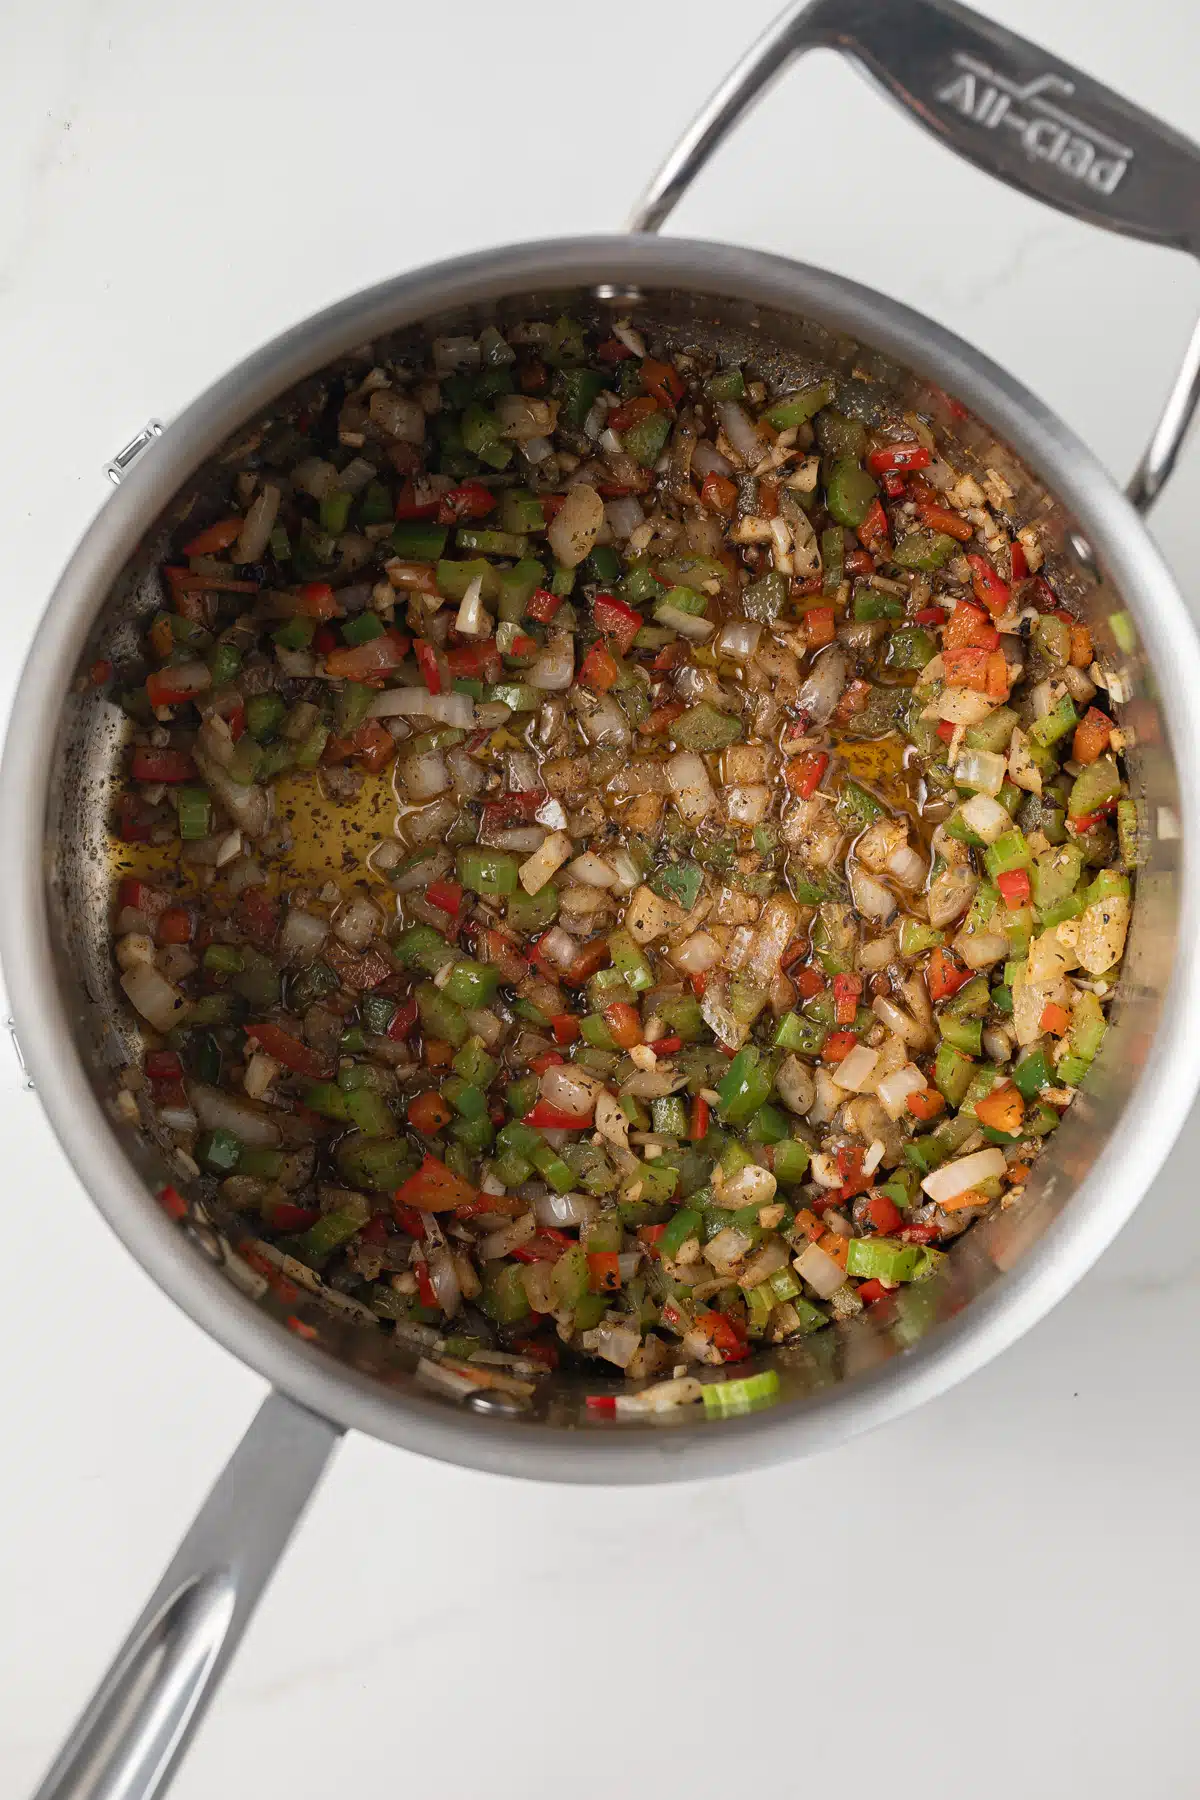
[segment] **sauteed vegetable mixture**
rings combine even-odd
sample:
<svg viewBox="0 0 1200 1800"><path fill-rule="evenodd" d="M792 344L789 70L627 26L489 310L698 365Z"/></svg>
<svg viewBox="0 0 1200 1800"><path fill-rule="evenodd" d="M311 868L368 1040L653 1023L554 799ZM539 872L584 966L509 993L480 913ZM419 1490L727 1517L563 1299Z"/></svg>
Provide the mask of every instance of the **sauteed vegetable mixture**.
<svg viewBox="0 0 1200 1800"><path fill-rule="evenodd" d="M450 1391L515 1382L574 1357L653 1383L637 1404L749 1404L774 1375L702 1390L690 1373L820 1329L931 1275L950 1240L1019 1189L1098 1051L1128 927L1137 823L1091 638L1047 583L1036 531L1011 532L1003 475L953 471L925 419L892 411L868 382L817 376L790 392L768 391L753 369L647 344L626 322L604 337L568 318L430 343L425 362L363 364L232 454L225 496L179 528L141 664L117 672L133 735L116 828L125 862L113 922L121 984L144 1029L145 1066L127 1071L121 1105L174 1136L180 1166L243 1218L263 1273L316 1281L434 1353L423 1366Z"/></svg>

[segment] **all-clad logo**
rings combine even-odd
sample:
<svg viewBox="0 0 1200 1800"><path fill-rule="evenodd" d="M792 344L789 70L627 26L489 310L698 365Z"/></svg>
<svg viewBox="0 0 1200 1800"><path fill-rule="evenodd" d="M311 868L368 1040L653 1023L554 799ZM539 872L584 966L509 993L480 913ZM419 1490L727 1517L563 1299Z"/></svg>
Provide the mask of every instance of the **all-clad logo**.
<svg viewBox="0 0 1200 1800"><path fill-rule="evenodd" d="M1075 90L1068 80L1053 74L1041 75L1023 85L1003 75L970 54L957 51L952 58L956 73L937 93L937 99L984 129L1014 132L1031 159L1050 163L1069 177L1102 194L1113 195L1133 160L1133 151L1062 109L1051 95L1070 96Z"/></svg>

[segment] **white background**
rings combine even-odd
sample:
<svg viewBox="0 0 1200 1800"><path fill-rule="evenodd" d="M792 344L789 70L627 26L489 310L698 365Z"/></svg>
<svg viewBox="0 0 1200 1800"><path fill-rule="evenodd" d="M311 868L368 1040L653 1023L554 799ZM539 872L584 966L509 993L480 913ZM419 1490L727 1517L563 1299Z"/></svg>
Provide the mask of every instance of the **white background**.
<svg viewBox="0 0 1200 1800"><path fill-rule="evenodd" d="M922 1412L838 1452L768 1474L652 1491L555 1489L461 1473L354 1438L339 1454L176 1785L180 1800L321 1800L355 1791L598 1799L616 1792L694 1799L849 1782L923 1800L1194 1795L1198 1280L1194 1123L1132 1226L1070 1299L1000 1362ZM677 130L772 11L772 0L413 6L329 0L45 0L0 8L1 697L5 703L54 574L106 493L101 466L150 414L169 418L237 357L315 308L401 269L494 242L614 229ZM153 1290L93 1212L0 1048L0 1139L4 1160L0 1356L6 1405L0 1500L0 1800L26 1796L255 1407L262 1387ZM1200 302L1200 278L1181 258L1078 227L958 165L829 56L796 69L731 145L670 228L821 261L928 311L1008 365L1059 410L1123 480L1133 465ZM1087 67L1182 130L1200 134L1194 13L1180 0L990 0L993 15ZM1188 592L1200 542L1198 440L1157 512L1153 529Z"/></svg>

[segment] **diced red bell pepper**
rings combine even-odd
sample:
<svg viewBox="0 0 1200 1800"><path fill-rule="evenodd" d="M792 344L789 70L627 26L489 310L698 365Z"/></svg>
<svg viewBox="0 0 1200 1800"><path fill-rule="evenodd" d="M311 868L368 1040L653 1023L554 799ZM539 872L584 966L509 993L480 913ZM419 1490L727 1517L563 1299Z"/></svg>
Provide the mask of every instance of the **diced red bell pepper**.
<svg viewBox="0 0 1200 1800"><path fill-rule="evenodd" d="M565 1059L556 1051L546 1051L535 1054L528 1059L530 1069L539 1076L545 1073L548 1068L563 1065Z"/></svg>
<svg viewBox="0 0 1200 1800"><path fill-rule="evenodd" d="M581 1032L580 1022L576 1014L562 1013L551 1016L550 1022L555 1041L559 1045L566 1046L578 1040Z"/></svg>
<svg viewBox="0 0 1200 1800"><path fill-rule="evenodd" d="M836 621L833 607L823 605L807 609L803 616L803 625L809 648L814 650L833 642L836 634Z"/></svg>
<svg viewBox="0 0 1200 1800"><path fill-rule="evenodd" d="M339 648L339 640L336 633L329 626L322 626L315 633L313 639L313 648L316 653L326 657Z"/></svg>
<svg viewBox="0 0 1200 1800"><path fill-rule="evenodd" d="M155 935L158 943L164 945L181 945L190 942L193 929L193 918L189 910L181 907L172 907L164 910L158 918Z"/></svg>
<svg viewBox="0 0 1200 1800"><path fill-rule="evenodd" d="M920 625L938 627L945 624L947 616L944 609L938 605L930 605L914 613L913 622Z"/></svg>
<svg viewBox="0 0 1200 1800"><path fill-rule="evenodd" d="M839 1030L828 1033L821 1054L822 1060L828 1063L840 1063L857 1044L858 1040L855 1032L847 1030Z"/></svg>
<svg viewBox="0 0 1200 1800"><path fill-rule="evenodd" d="M493 510L496 504L496 496L481 483L472 481L449 490L442 495L439 503L437 515L438 522L445 525L455 525L464 520L483 518Z"/></svg>
<svg viewBox="0 0 1200 1800"><path fill-rule="evenodd" d="M464 890L461 884L450 880L442 879L431 883L426 892L426 898L428 902L456 918L461 910Z"/></svg>
<svg viewBox="0 0 1200 1800"><path fill-rule="evenodd" d="M967 601L959 601L945 624L942 642L943 651L971 648L992 651L999 647L999 634L982 608Z"/></svg>
<svg viewBox="0 0 1200 1800"><path fill-rule="evenodd" d="M262 1215L264 1223L272 1230L291 1233L301 1232L310 1228L321 1216L319 1207L306 1207L290 1201L271 1198L269 1194L262 1201Z"/></svg>
<svg viewBox="0 0 1200 1800"><path fill-rule="evenodd" d="M609 1394L595 1394L585 1396L585 1406L588 1412L602 1416L616 1416L616 1396Z"/></svg>
<svg viewBox="0 0 1200 1800"><path fill-rule="evenodd" d="M594 1293L616 1291L620 1286L619 1255L615 1252L595 1252L587 1255L589 1290Z"/></svg>
<svg viewBox="0 0 1200 1800"><path fill-rule="evenodd" d="M255 1023L246 1026L247 1035L255 1037L266 1054L290 1070L312 1079L323 1079L328 1073L328 1063L315 1050L278 1026L270 1023Z"/></svg>
<svg viewBox="0 0 1200 1800"><path fill-rule="evenodd" d="M966 557L971 570L973 590L976 598L995 618L1009 611L1011 603L1011 590L1008 584L1001 578L986 557L973 552Z"/></svg>
<svg viewBox="0 0 1200 1800"><path fill-rule="evenodd" d="M429 495L425 489L419 496L413 479L408 479L402 484L395 504L394 515L397 520L432 520L438 511L439 499L438 495Z"/></svg>
<svg viewBox="0 0 1200 1800"><path fill-rule="evenodd" d="M644 622L642 614L616 597L606 594L598 594L593 603L593 615L597 630L604 636L614 638L621 656L628 655L637 634Z"/></svg>
<svg viewBox="0 0 1200 1800"><path fill-rule="evenodd" d="M399 1002L385 1034L390 1040L397 1042L402 1041L408 1037L416 1026L419 1014L418 1005L415 999L411 996Z"/></svg>
<svg viewBox="0 0 1200 1800"><path fill-rule="evenodd" d="M480 931L477 936L475 953L480 960L499 969L502 982L514 985L523 980L530 970L528 960L521 954L513 940L505 933L490 927Z"/></svg>
<svg viewBox="0 0 1200 1800"><path fill-rule="evenodd" d="M658 411L658 403L651 395L642 394L609 411L606 421L607 427L619 433L627 429L639 420Z"/></svg>
<svg viewBox="0 0 1200 1800"><path fill-rule="evenodd" d="M302 585L298 591L298 611L301 615L323 621L339 616L342 610L338 603L333 589L328 583L313 582Z"/></svg>
<svg viewBox="0 0 1200 1800"><path fill-rule="evenodd" d="M415 1206L420 1211L436 1212L469 1204L475 1199L475 1188L448 1169L444 1163L426 1152L421 1168L396 1190L395 1198L403 1204Z"/></svg>
<svg viewBox="0 0 1200 1800"><path fill-rule="evenodd" d="M810 752L785 764L785 780L790 790L803 799L810 799L818 788L830 761L829 753L823 752Z"/></svg>
<svg viewBox="0 0 1200 1800"><path fill-rule="evenodd" d="M416 1276L418 1285L418 1299L421 1306L427 1309L436 1311L441 1310L440 1303L430 1275L428 1264L423 1255L414 1255L411 1266Z"/></svg>
<svg viewBox="0 0 1200 1800"><path fill-rule="evenodd" d="M942 720L937 723L936 734L940 740L948 743L953 740L956 728L951 722Z"/></svg>
<svg viewBox="0 0 1200 1800"><path fill-rule="evenodd" d="M1076 816L1068 816L1066 823L1068 830L1077 835L1084 833L1104 821L1116 811L1117 803L1115 798L1088 814Z"/></svg>
<svg viewBox="0 0 1200 1800"><path fill-rule="evenodd" d="M694 1322L695 1326L719 1352L723 1362L743 1360L751 1354L748 1345L732 1319L723 1313L711 1310L698 1315Z"/></svg>
<svg viewBox="0 0 1200 1800"><path fill-rule="evenodd" d="M1014 541L1010 548L1011 575L1014 582L1027 578L1029 571L1026 553L1023 545L1018 541Z"/></svg>
<svg viewBox="0 0 1200 1800"><path fill-rule="evenodd" d="M653 1048L657 1056L662 1057L673 1055L682 1048L682 1039L677 1035L669 1035L655 1041Z"/></svg>
<svg viewBox="0 0 1200 1800"><path fill-rule="evenodd" d="M869 703L872 690L871 684L863 679L855 677L847 684L835 709L830 721L833 726L843 725L859 713L865 710Z"/></svg>
<svg viewBox="0 0 1200 1800"><path fill-rule="evenodd" d="M888 520L881 502L877 496L872 502L865 518L857 530L860 543L868 550L879 553L880 546L886 545L888 540Z"/></svg>
<svg viewBox="0 0 1200 1800"><path fill-rule="evenodd" d="M888 1195L878 1190L870 1195L863 1210L877 1233L888 1234L898 1229L903 1223L902 1214Z"/></svg>
<svg viewBox="0 0 1200 1800"><path fill-rule="evenodd" d="M190 754L184 751L169 748L157 749L138 746L134 749L131 761L131 774L133 779L149 783L180 783L196 779L196 766Z"/></svg>
<svg viewBox="0 0 1200 1800"><path fill-rule="evenodd" d="M901 497L906 493L907 481L905 474L901 471L895 470L888 470L881 473L878 478L886 496L890 499L896 499Z"/></svg>
<svg viewBox="0 0 1200 1800"><path fill-rule="evenodd" d="M616 1000L603 1009L603 1018L618 1048L629 1049L643 1042L642 1020L638 1007L631 1003Z"/></svg>
<svg viewBox="0 0 1200 1800"><path fill-rule="evenodd" d="M102 686L112 679L113 672L113 665L109 659L99 659L90 666L89 677L93 685Z"/></svg>
<svg viewBox="0 0 1200 1800"><path fill-rule="evenodd" d="M836 973L833 978L833 992L835 1007L835 1021L839 1026L853 1025L862 991L862 977L852 973Z"/></svg>
<svg viewBox="0 0 1200 1800"><path fill-rule="evenodd" d="M596 643L589 650L578 672L578 682L596 693L603 694L611 688L617 679L619 672L616 662L602 644Z"/></svg>
<svg viewBox="0 0 1200 1800"><path fill-rule="evenodd" d="M413 647L418 667L427 689L432 696L441 693L441 673L433 645L422 639L417 639Z"/></svg>
<svg viewBox="0 0 1200 1800"><path fill-rule="evenodd" d="M544 589L536 589L525 609L526 616L540 623L548 623L552 620L562 604L562 597Z"/></svg>
<svg viewBox="0 0 1200 1800"><path fill-rule="evenodd" d="M942 656L947 684L986 694L988 683L988 661L990 653L984 649L967 647L943 650Z"/></svg>
<svg viewBox="0 0 1200 1800"><path fill-rule="evenodd" d="M704 479L700 491L700 502L709 510L725 518L731 517L736 505L738 492L736 484L728 478L712 470Z"/></svg>
<svg viewBox="0 0 1200 1800"><path fill-rule="evenodd" d="M579 1131L589 1129L592 1123L594 1108L585 1116L579 1116L552 1105L540 1099L522 1121L525 1125L541 1129L570 1130Z"/></svg>
<svg viewBox="0 0 1200 1800"><path fill-rule="evenodd" d="M1039 1030L1061 1037L1071 1028L1071 1014L1057 1002L1047 1002L1042 1012L1039 1022Z"/></svg>
<svg viewBox="0 0 1200 1800"><path fill-rule="evenodd" d="M118 802L117 827L118 834L122 841L133 843L148 842L154 822L153 815L135 795L122 794Z"/></svg>
<svg viewBox="0 0 1200 1800"><path fill-rule="evenodd" d="M245 889L237 902L236 915L243 932L259 947L265 949L273 943L279 927L279 914L275 904L261 886Z"/></svg>
<svg viewBox="0 0 1200 1800"><path fill-rule="evenodd" d="M951 997L971 979L971 971L962 965L949 953L939 946L931 951L926 971L926 981L931 1001L935 1003Z"/></svg>
<svg viewBox="0 0 1200 1800"><path fill-rule="evenodd" d="M183 554L189 558L217 554L233 545L240 536L244 521L240 516L234 516L217 522L196 535L183 546Z"/></svg>
<svg viewBox="0 0 1200 1800"><path fill-rule="evenodd" d="M342 647L331 653L326 660L326 673L332 677L366 682L389 673L401 665L410 645L399 633L389 630L361 645Z"/></svg>
<svg viewBox="0 0 1200 1800"><path fill-rule="evenodd" d="M582 986L590 977L610 962L611 956L607 940L603 935L589 941L584 945L575 961L561 977L563 983L572 987Z"/></svg>
<svg viewBox="0 0 1200 1800"><path fill-rule="evenodd" d="M511 1252L515 1259L527 1263L542 1261L557 1261L566 1250L574 1247L575 1240L556 1228L544 1227L535 1232L533 1236Z"/></svg>
<svg viewBox="0 0 1200 1800"><path fill-rule="evenodd" d="M918 516L922 525L929 529L949 536L960 542L969 541L974 535L975 527L959 514L932 501L922 500L918 502Z"/></svg>
<svg viewBox="0 0 1200 1800"><path fill-rule="evenodd" d="M889 1296L895 1290L877 1278L871 1278L862 1282L856 1290L858 1297L864 1305L871 1305Z"/></svg>
<svg viewBox="0 0 1200 1800"><path fill-rule="evenodd" d="M349 737L329 739L321 759L326 766L337 765L358 757L368 771L377 773L385 767L395 753L396 745L386 728L378 719L367 719Z"/></svg>
<svg viewBox="0 0 1200 1800"><path fill-rule="evenodd" d="M425 1236L425 1222L418 1208L393 1200L392 1207L393 1216L397 1225L401 1230L419 1240Z"/></svg>
<svg viewBox="0 0 1200 1800"><path fill-rule="evenodd" d="M157 1195L158 1203L171 1219L178 1221L187 1215L187 1202L173 1185L168 1184L161 1188Z"/></svg>
<svg viewBox="0 0 1200 1800"><path fill-rule="evenodd" d="M870 452L867 458L867 467L871 474L878 475L888 471L913 471L927 467L931 460L931 452L924 446L913 439L884 446Z"/></svg>
<svg viewBox="0 0 1200 1800"><path fill-rule="evenodd" d="M634 356L634 352L616 336L603 340L598 346L596 352L596 360L609 365L615 365Z"/></svg>
<svg viewBox="0 0 1200 1800"><path fill-rule="evenodd" d="M639 734L652 737L667 734L671 725L687 710L681 702L669 702L655 708L638 727Z"/></svg>
<svg viewBox="0 0 1200 1800"><path fill-rule="evenodd" d="M161 671L150 672L145 683L147 697L151 706L155 708L185 703L194 699L199 690L178 679L173 668L169 667Z"/></svg>
<svg viewBox="0 0 1200 1800"><path fill-rule="evenodd" d="M1023 868L1004 872L997 876L997 886L1008 910L1015 911L1029 904L1031 899L1031 884L1028 870Z"/></svg>
<svg viewBox="0 0 1200 1800"><path fill-rule="evenodd" d="M821 970L813 965L808 965L799 969L790 977L800 998L805 999L813 998L823 990L826 984Z"/></svg>
<svg viewBox="0 0 1200 1800"><path fill-rule="evenodd" d="M866 576L873 572L876 565L874 556L867 549L859 548L845 553L843 565L844 573L848 576Z"/></svg>
<svg viewBox="0 0 1200 1800"><path fill-rule="evenodd" d="M148 1078L155 1081L178 1080L182 1078L183 1072L181 1060L177 1053L172 1051L152 1051L147 1053L145 1060L145 1072Z"/></svg>
<svg viewBox="0 0 1200 1800"><path fill-rule="evenodd" d="M701 1094L693 1098L690 1112L688 1136L691 1142L700 1142L707 1134L709 1129L710 1113L710 1104Z"/></svg>
<svg viewBox="0 0 1200 1800"><path fill-rule="evenodd" d="M643 386L666 410L673 410L686 393L686 384L674 365L647 357L642 363L640 372Z"/></svg>
<svg viewBox="0 0 1200 1800"><path fill-rule="evenodd" d="M867 1191L871 1184L871 1177L863 1171L864 1147L855 1145L837 1149L836 1156L838 1170L842 1179L841 1198L848 1200L859 1194Z"/></svg>

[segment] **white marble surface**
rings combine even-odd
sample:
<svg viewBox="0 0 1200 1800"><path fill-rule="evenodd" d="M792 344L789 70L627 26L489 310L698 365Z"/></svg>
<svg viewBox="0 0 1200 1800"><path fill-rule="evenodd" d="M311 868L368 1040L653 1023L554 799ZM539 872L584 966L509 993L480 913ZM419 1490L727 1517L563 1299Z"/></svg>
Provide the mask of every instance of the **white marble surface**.
<svg viewBox="0 0 1200 1800"><path fill-rule="evenodd" d="M460 1473L355 1438L339 1454L176 1786L181 1800L321 1800L351 1790L533 1796L655 1792L679 1800L852 1777L920 1800L1194 1794L1197 1417L1199 1247L1193 1125L1134 1222L1076 1293L1001 1361L920 1413L832 1455L742 1480L650 1491L560 1490ZM531 0L419 10L371 0L184 6L177 0L45 0L0 9L0 476L5 554L0 695L4 703L53 574L105 495L101 465L151 413L169 417L237 356L314 308L394 270L492 242L616 227L643 179L731 53L770 17L772 0L597 9ZM0 1049L0 1114L10 1266L47 1272L39 1292L11 1274L0 1290L0 1350L7 1402L0 1500L0 1800L26 1795L260 1398L261 1385L172 1308L118 1247L87 1201ZM674 228L821 260L935 314L1008 364L1059 409L1121 477L1131 468L1200 299L1197 275L1177 257L1090 233L956 165L829 57L792 73L684 206ZM1135 26L1117 0L989 0L994 15L1080 61L1182 129L1198 133L1194 16L1181 0L1141 0ZM1153 528L1188 589L1200 547L1200 441L1186 455ZM908 178L971 231L966 247L919 220L902 196Z"/></svg>

